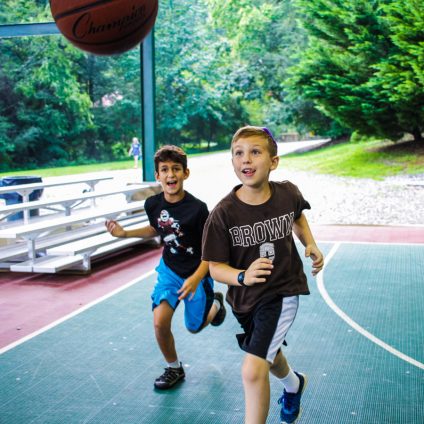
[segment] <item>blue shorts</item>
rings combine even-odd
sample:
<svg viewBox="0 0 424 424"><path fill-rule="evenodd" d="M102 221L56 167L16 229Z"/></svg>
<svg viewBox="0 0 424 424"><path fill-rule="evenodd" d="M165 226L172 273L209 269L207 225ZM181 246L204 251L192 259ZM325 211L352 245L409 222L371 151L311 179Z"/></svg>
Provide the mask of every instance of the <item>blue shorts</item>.
<svg viewBox="0 0 424 424"><path fill-rule="evenodd" d="M213 280L210 276L206 276L199 284L193 298L189 300L190 295L184 299L185 307L184 316L185 314L185 325L188 330L192 332L196 332L200 330L204 324L214 299L213 284ZM158 274L157 281L151 296L152 302L152 310L156 307L163 301L167 301L170 306L175 310L180 302L178 299L179 296L178 291L182 286L185 280L174 272L164 263L162 258L156 269Z"/></svg>

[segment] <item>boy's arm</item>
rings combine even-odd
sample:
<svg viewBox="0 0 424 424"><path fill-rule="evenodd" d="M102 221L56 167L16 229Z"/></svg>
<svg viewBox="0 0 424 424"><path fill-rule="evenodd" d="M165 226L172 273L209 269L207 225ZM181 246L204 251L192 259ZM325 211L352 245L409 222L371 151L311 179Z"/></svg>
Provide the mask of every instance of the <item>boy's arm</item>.
<svg viewBox="0 0 424 424"><path fill-rule="evenodd" d="M157 231L151 226L149 225L135 229L131 230L124 230L122 226L116 221L112 220L107 220L105 223L107 229L109 233L116 237L123 238L138 237L142 238L146 238L153 237L158 235Z"/></svg>
<svg viewBox="0 0 424 424"><path fill-rule="evenodd" d="M232 267L226 263L218 262L209 262L209 266L211 274L214 280L233 286L251 286L254 284L266 282L266 276L270 275L273 268L272 261L267 258L257 258L246 270L238 269ZM238 275L244 271L243 285L238 282Z"/></svg>
<svg viewBox="0 0 424 424"><path fill-rule="evenodd" d="M193 298L196 290L200 282L207 274L209 270L209 262L202 260L195 272L190 276L186 278L182 286L178 291L180 295L178 300L182 300L190 294L191 294L189 300Z"/></svg>
<svg viewBox="0 0 424 424"><path fill-rule="evenodd" d="M304 246L305 248L305 257L309 257L313 260L312 267L312 275L316 275L323 268L324 264L324 258L321 252L318 248L315 241L306 218L303 212L298 219L294 221L293 230L296 235Z"/></svg>

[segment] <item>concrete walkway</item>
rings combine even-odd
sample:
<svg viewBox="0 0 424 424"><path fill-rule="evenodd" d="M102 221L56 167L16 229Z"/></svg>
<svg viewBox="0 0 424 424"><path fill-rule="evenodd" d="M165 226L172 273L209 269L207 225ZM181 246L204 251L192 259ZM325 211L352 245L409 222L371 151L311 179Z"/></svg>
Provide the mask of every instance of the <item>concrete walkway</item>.
<svg viewBox="0 0 424 424"><path fill-rule="evenodd" d="M424 222L424 186L416 183L422 180L413 179L414 184L410 184L411 178L390 177L382 181L342 177L289 170L285 166L284 155L324 144L329 140L315 140L313 141L279 143L279 153L282 157L279 168L271 173L271 179L276 181L289 180L298 186L305 198L310 202L312 209L306 212L309 221L314 224L339 225L397 225L422 226ZM230 152L226 151L190 157L189 162L190 176L185 184L185 188L194 195L206 202L210 210L239 182L233 171ZM129 169L127 170L98 172L87 175L94 176L113 175L113 180L99 183L96 189L104 190L142 182L142 169ZM45 196L64 196L63 189L45 191ZM75 191L81 193L85 186L69 186ZM116 201L116 197L104 202Z"/></svg>
<svg viewBox="0 0 424 424"><path fill-rule="evenodd" d="M205 155L190 157L188 164L191 174L185 184L185 188L194 195L207 203L210 209L239 182L232 169L230 151L225 152L211 153ZM96 186L96 190L108 191L114 188L121 187L131 184L137 184L142 182L142 169L125 169L127 170L109 171L103 171L91 173L86 173L87 177L96 177L113 176L113 180L101 182ZM328 139L278 143L278 155L284 155L298 151L302 151L325 144L331 140ZM42 197L46 199L59 197L64 195L64 187L60 188L53 188L45 191ZM71 195L80 193L87 188L85 184L78 184L66 187L66 195ZM46 181L57 179L57 177L42 178ZM99 201L98 204L105 204ZM61 180L67 176L62 176ZM111 200L115 201L116 197Z"/></svg>

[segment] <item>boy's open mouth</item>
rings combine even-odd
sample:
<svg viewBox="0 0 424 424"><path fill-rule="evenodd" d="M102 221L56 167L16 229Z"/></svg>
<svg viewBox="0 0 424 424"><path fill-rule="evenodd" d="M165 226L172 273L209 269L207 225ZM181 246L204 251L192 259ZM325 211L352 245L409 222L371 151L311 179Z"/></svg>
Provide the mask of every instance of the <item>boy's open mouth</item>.
<svg viewBox="0 0 424 424"><path fill-rule="evenodd" d="M242 173L247 176L252 176L255 172L255 170L251 168L246 168L242 170Z"/></svg>

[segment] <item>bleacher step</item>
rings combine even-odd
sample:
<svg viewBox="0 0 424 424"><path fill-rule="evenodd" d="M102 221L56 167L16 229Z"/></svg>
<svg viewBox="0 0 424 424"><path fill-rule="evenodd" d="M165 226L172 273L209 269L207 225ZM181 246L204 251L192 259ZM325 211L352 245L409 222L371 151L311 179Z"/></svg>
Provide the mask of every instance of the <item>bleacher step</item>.
<svg viewBox="0 0 424 424"><path fill-rule="evenodd" d="M37 258L33 260L30 260L16 264L10 266L10 270L16 272L33 272L54 273L58 272L64 269L69 268L73 266L78 265L83 263L83 257L80 255L76 256L63 256L57 257L48 256Z"/></svg>

